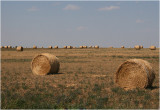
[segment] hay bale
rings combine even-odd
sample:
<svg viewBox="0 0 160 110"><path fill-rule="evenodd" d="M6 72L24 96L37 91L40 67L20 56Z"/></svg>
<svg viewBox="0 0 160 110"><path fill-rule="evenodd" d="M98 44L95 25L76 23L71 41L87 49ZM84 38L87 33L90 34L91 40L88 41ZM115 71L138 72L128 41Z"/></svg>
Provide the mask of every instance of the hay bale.
<svg viewBox="0 0 160 110"><path fill-rule="evenodd" d="M82 49L84 47L82 46L78 47Z"/></svg>
<svg viewBox="0 0 160 110"><path fill-rule="evenodd" d="M4 46L5 49L9 47L8 46Z"/></svg>
<svg viewBox="0 0 160 110"><path fill-rule="evenodd" d="M58 46L54 46L55 49L58 49Z"/></svg>
<svg viewBox="0 0 160 110"><path fill-rule="evenodd" d="M100 47L97 45L95 46L93 47L97 49Z"/></svg>
<svg viewBox="0 0 160 110"><path fill-rule="evenodd" d="M109 48L113 48L111 45Z"/></svg>
<svg viewBox="0 0 160 110"><path fill-rule="evenodd" d="M140 45L140 48L143 49L143 45Z"/></svg>
<svg viewBox="0 0 160 110"><path fill-rule="evenodd" d="M52 49L52 46L50 46L47 48Z"/></svg>
<svg viewBox="0 0 160 110"><path fill-rule="evenodd" d="M1 46L1 48L4 48L4 46Z"/></svg>
<svg viewBox="0 0 160 110"><path fill-rule="evenodd" d="M72 49L74 47L71 46L67 46L67 49Z"/></svg>
<svg viewBox="0 0 160 110"><path fill-rule="evenodd" d="M23 47L21 46L19 46L15 49L18 51L23 51Z"/></svg>
<svg viewBox="0 0 160 110"><path fill-rule="evenodd" d="M156 46L150 46L150 50L156 50Z"/></svg>
<svg viewBox="0 0 160 110"><path fill-rule="evenodd" d="M92 46L89 46L89 48L92 48Z"/></svg>
<svg viewBox="0 0 160 110"><path fill-rule="evenodd" d="M66 47L68 46L64 46L64 49L68 48Z"/></svg>
<svg viewBox="0 0 160 110"><path fill-rule="evenodd" d="M83 48L87 48L87 46L83 46Z"/></svg>
<svg viewBox="0 0 160 110"><path fill-rule="evenodd" d="M37 45L36 47L34 44L33 49L37 49Z"/></svg>
<svg viewBox="0 0 160 110"><path fill-rule="evenodd" d="M144 88L151 87L153 82L155 78L155 74L149 62L146 61L141 59L130 59L126 61L120 65L116 73L115 74L115 82L121 87L128 90L128 89L139 88Z"/></svg>
<svg viewBox="0 0 160 110"><path fill-rule="evenodd" d="M31 68L33 73L37 75L45 75L49 74L58 73L60 65L59 60L57 57L51 54L47 53L43 53L41 54L40 54L34 57L31 63Z"/></svg>
<svg viewBox="0 0 160 110"><path fill-rule="evenodd" d="M74 46L73 48L75 49L77 47Z"/></svg>
<svg viewBox="0 0 160 110"><path fill-rule="evenodd" d="M140 50L140 48L141 50L140 45L136 45L133 47L137 50Z"/></svg>
<svg viewBox="0 0 160 110"><path fill-rule="evenodd" d="M123 46L121 46L121 48L126 48Z"/></svg>
<svg viewBox="0 0 160 110"><path fill-rule="evenodd" d="M9 45L8 48L12 48L13 47Z"/></svg>

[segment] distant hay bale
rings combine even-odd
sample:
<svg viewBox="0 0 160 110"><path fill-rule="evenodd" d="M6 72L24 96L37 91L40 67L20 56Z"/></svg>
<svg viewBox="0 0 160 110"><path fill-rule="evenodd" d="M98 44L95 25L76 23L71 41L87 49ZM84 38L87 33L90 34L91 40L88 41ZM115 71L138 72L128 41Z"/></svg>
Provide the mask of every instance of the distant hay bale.
<svg viewBox="0 0 160 110"><path fill-rule="evenodd" d="M97 45L95 46L93 47L97 49L100 47Z"/></svg>
<svg viewBox="0 0 160 110"><path fill-rule="evenodd" d="M128 89L139 88L144 88L151 87L153 82L155 78L155 74L149 62L146 61L141 59L130 59L126 61L120 65L116 73L115 74L115 82L121 87L128 90Z"/></svg>
<svg viewBox="0 0 160 110"><path fill-rule="evenodd" d="M109 48L113 48L111 45Z"/></svg>
<svg viewBox="0 0 160 110"><path fill-rule="evenodd" d="M87 46L83 46L83 48L87 48Z"/></svg>
<svg viewBox="0 0 160 110"><path fill-rule="evenodd" d="M4 48L4 46L1 46L1 48Z"/></svg>
<svg viewBox="0 0 160 110"><path fill-rule="evenodd" d="M140 48L143 49L143 45L140 45Z"/></svg>
<svg viewBox="0 0 160 110"><path fill-rule="evenodd" d="M123 46L121 46L121 48L126 48Z"/></svg>
<svg viewBox="0 0 160 110"><path fill-rule="evenodd" d="M50 46L47 48L52 49L52 46Z"/></svg>
<svg viewBox="0 0 160 110"><path fill-rule="evenodd" d="M84 47L82 46L78 47L82 49Z"/></svg>
<svg viewBox="0 0 160 110"><path fill-rule="evenodd" d="M64 49L68 48L66 47L68 46L64 46Z"/></svg>
<svg viewBox="0 0 160 110"><path fill-rule="evenodd" d="M33 49L37 49L37 45L36 47L34 44Z"/></svg>
<svg viewBox="0 0 160 110"><path fill-rule="evenodd" d="M73 48L75 49L77 47L74 46Z"/></svg>
<svg viewBox="0 0 160 110"><path fill-rule="evenodd" d="M92 48L92 46L89 46L89 48Z"/></svg>
<svg viewBox="0 0 160 110"><path fill-rule="evenodd" d="M150 46L150 50L156 50L156 46Z"/></svg>
<svg viewBox="0 0 160 110"><path fill-rule="evenodd" d="M9 45L8 48L12 48L13 47Z"/></svg>
<svg viewBox="0 0 160 110"><path fill-rule="evenodd" d="M15 49L18 51L23 51L23 47L21 46L19 46Z"/></svg>
<svg viewBox="0 0 160 110"><path fill-rule="evenodd" d="M31 68L33 73L37 75L45 75L49 74L58 73L60 66L59 59L55 56L51 54L47 53L43 53L41 54L40 54L34 57L31 63Z"/></svg>
<svg viewBox="0 0 160 110"><path fill-rule="evenodd" d="M67 49L72 49L74 47L71 46L67 46Z"/></svg>
<svg viewBox="0 0 160 110"><path fill-rule="evenodd" d="M141 49L140 45L137 45L133 47L137 50L140 50Z"/></svg>
<svg viewBox="0 0 160 110"><path fill-rule="evenodd" d="M55 49L58 49L58 46L54 46Z"/></svg>
<svg viewBox="0 0 160 110"><path fill-rule="evenodd" d="M8 46L4 46L5 49L9 47Z"/></svg>

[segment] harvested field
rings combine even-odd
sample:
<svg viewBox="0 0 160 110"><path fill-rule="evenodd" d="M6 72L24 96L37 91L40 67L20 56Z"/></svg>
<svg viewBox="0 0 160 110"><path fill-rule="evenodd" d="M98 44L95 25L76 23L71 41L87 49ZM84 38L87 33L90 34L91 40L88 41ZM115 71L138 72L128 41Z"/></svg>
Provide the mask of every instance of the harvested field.
<svg viewBox="0 0 160 110"><path fill-rule="evenodd" d="M45 48L32 49L24 48L22 52L17 52L15 48L9 49L2 48L1 51L1 109L47 109L51 108L66 109L64 108L73 109L83 108L90 109L151 109L158 109L159 107L159 49L153 50L148 49L150 48L144 48L140 50L137 50L133 48L106 48L92 49L89 48L85 49L61 49L63 48L55 49L43 49ZM125 61L134 58L143 59L149 62L152 66L155 73L155 78L152 88L142 89L125 90L114 83L114 75L120 65ZM43 53L51 53L59 58L60 66L59 74L55 74L43 76L36 75L32 73L31 68L31 62L34 56Z"/></svg>

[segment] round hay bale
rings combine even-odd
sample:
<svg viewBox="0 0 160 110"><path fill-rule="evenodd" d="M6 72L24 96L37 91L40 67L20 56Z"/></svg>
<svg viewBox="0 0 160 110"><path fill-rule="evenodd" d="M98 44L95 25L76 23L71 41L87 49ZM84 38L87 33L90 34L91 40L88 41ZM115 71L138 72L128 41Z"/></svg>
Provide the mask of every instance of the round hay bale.
<svg viewBox="0 0 160 110"><path fill-rule="evenodd" d="M37 75L45 75L49 74L58 73L60 65L59 60L57 57L51 54L47 53L43 53L41 54L40 54L34 57L31 63L31 68L33 73Z"/></svg>
<svg viewBox="0 0 160 110"><path fill-rule="evenodd" d="M15 49L18 51L23 51L23 47L21 46L19 46Z"/></svg>
<svg viewBox="0 0 160 110"><path fill-rule="evenodd" d="M128 89L139 88L144 88L151 87L153 82L155 78L155 74L149 62L146 61L141 59L130 59L126 61L120 65L116 73L115 74L115 81L119 86L128 90Z"/></svg>
<svg viewBox="0 0 160 110"><path fill-rule="evenodd" d="M89 46L89 48L92 48L92 46Z"/></svg>
<svg viewBox="0 0 160 110"><path fill-rule="evenodd" d="M64 46L64 49L68 48L66 47L68 46Z"/></svg>
<svg viewBox="0 0 160 110"><path fill-rule="evenodd" d="M4 46L1 46L1 48L4 48Z"/></svg>
<svg viewBox="0 0 160 110"><path fill-rule="evenodd" d="M111 45L109 48L113 48Z"/></svg>
<svg viewBox="0 0 160 110"><path fill-rule="evenodd" d="M72 49L74 47L71 46L67 46L67 49Z"/></svg>
<svg viewBox="0 0 160 110"><path fill-rule="evenodd" d="M8 46L4 46L4 48L8 48Z"/></svg>
<svg viewBox="0 0 160 110"><path fill-rule="evenodd" d="M97 45L95 46L93 47L97 49L100 47Z"/></svg>
<svg viewBox="0 0 160 110"><path fill-rule="evenodd" d="M37 45L36 47L34 44L33 49L37 49Z"/></svg>
<svg viewBox="0 0 160 110"><path fill-rule="evenodd" d="M140 48L143 49L143 45L140 45Z"/></svg>
<svg viewBox="0 0 160 110"><path fill-rule="evenodd" d="M140 50L141 49L140 45L137 45L133 47L137 50Z"/></svg>
<svg viewBox="0 0 160 110"><path fill-rule="evenodd" d="M156 50L156 46L150 46L150 50Z"/></svg>
<svg viewBox="0 0 160 110"><path fill-rule="evenodd" d="M87 46L83 46L83 48L87 48Z"/></svg>
<svg viewBox="0 0 160 110"><path fill-rule="evenodd" d="M47 48L52 49L52 46L50 46Z"/></svg>
<svg viewBox="0 0 160 110"><path fill-rule="evenodd" d="M123 46L121 46L121 48L126 48Z"/></svg>
<svg viewBox="0 0 160 110"><path fill-rule="evenodd" d="M9 45L8 48L12 48L13 47Z"/></svg>
<svg viewBox="0 0 160 110"><path fill-rule="evenodd" d="M84 47L82 46L78 47L82 49Z"/></svg>
<svg viewBox="0 0 160 110"><path fill-rule="evenodd" d="M55 49L58 49L58 46L54 46Z"/></svg>
<svg viewBox="0 0 160 110"><path fill-rule="evenodd" d="M74 46L73 48L75 49L77 47Z"/></svg>

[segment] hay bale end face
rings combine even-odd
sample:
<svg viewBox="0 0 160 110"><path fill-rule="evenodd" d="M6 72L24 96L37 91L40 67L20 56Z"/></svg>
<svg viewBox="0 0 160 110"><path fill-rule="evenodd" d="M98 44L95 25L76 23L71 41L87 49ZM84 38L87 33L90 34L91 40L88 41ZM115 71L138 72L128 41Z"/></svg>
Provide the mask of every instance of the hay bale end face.
<svg viewBox="0 0 160 110"><path fill-rule="evenodd" d="M121 48L126 48L123 46L121 46Z"/></svg>
<svg viewBox="0 0 160 110"><path fill-rule="evenodd" d="M140 50L141 49L140 45L137 45L133 47L137 50Z"/></svg>
<svg viewBox="0 0 160 110"><path fill-rule="evenodd" d="M150 50L156 50L156 46L150 46Z"/></svg>
<svg viewBox="0 0 160 110"><path fill-rule="evenodd" d="M7 47L9 46L4 46L5 49L9 48Z"/></svg>
<svg viewBox="0 0 160 110"><path fill-rule="evenodd" d="M68 48L66 47L68 46L64 46L64 49Z"/></svg>
<svg viewBox="0 0 160 110"><path fill-rule="evenodd" d="M33 49L37 49L37 45L36 47L34 44Z"/></svg>
<svg viewBox="0 0 160 110"><path fill-rule="evenodd" d="M129 60L128 60L121 64L116 73L115 74L115 83L116 83L121 87L128 90L130 89L139 88L144 88L151 87L153 82L155 78L155 74L149 62L146 61L141 59L131 59Z"/></svg>
<svg viewBox="0 0 160 110"><path fill-rule="evenodd" d="M78 47L82 49L84 47L82 46Z"/></svg>
<svg viewBox="0 0 160 110"><path fill-rule="evenodd" d="M23 51L23 47L21 46L19 46L15 49L18 51Z"/></svg>
<svg viewBox="0 0 160 110"><path fill-rule="evenodd" d="M67 46L67 49L72 49L74 47L71 46Z"/></svg>
<svg viewBox="0 0 160 110"><path fill-rule="evenodd" d="M52 46L50 46L47 48L52 49Z"/></svg>
<svg viewBox="0 0 160 110"><path fill-rule="evenodd" d="M44 53L40 54L33 58L32 62L31 63L31 68L33 73L37 75L44 75L58 73L59 71L60 66L59 59L55 56L51 54L47 53Z"/></svg>
<svg viewBox="0 0 160 110"><path fill-rule="evenodd" d="M58 46L56 46L53 48L58 49Z"/></svg>
<svg viewBox="0 0 160 110"><path fill-rule="evenodd" d="M8 48L12 48L13 47L9 45Z"/></svg>
<svg viewBox="0 0 160 110"><path fill-rule="evenodd" d="M97 45L95 46L93 47L97 49L100 47Z"/></svg>

